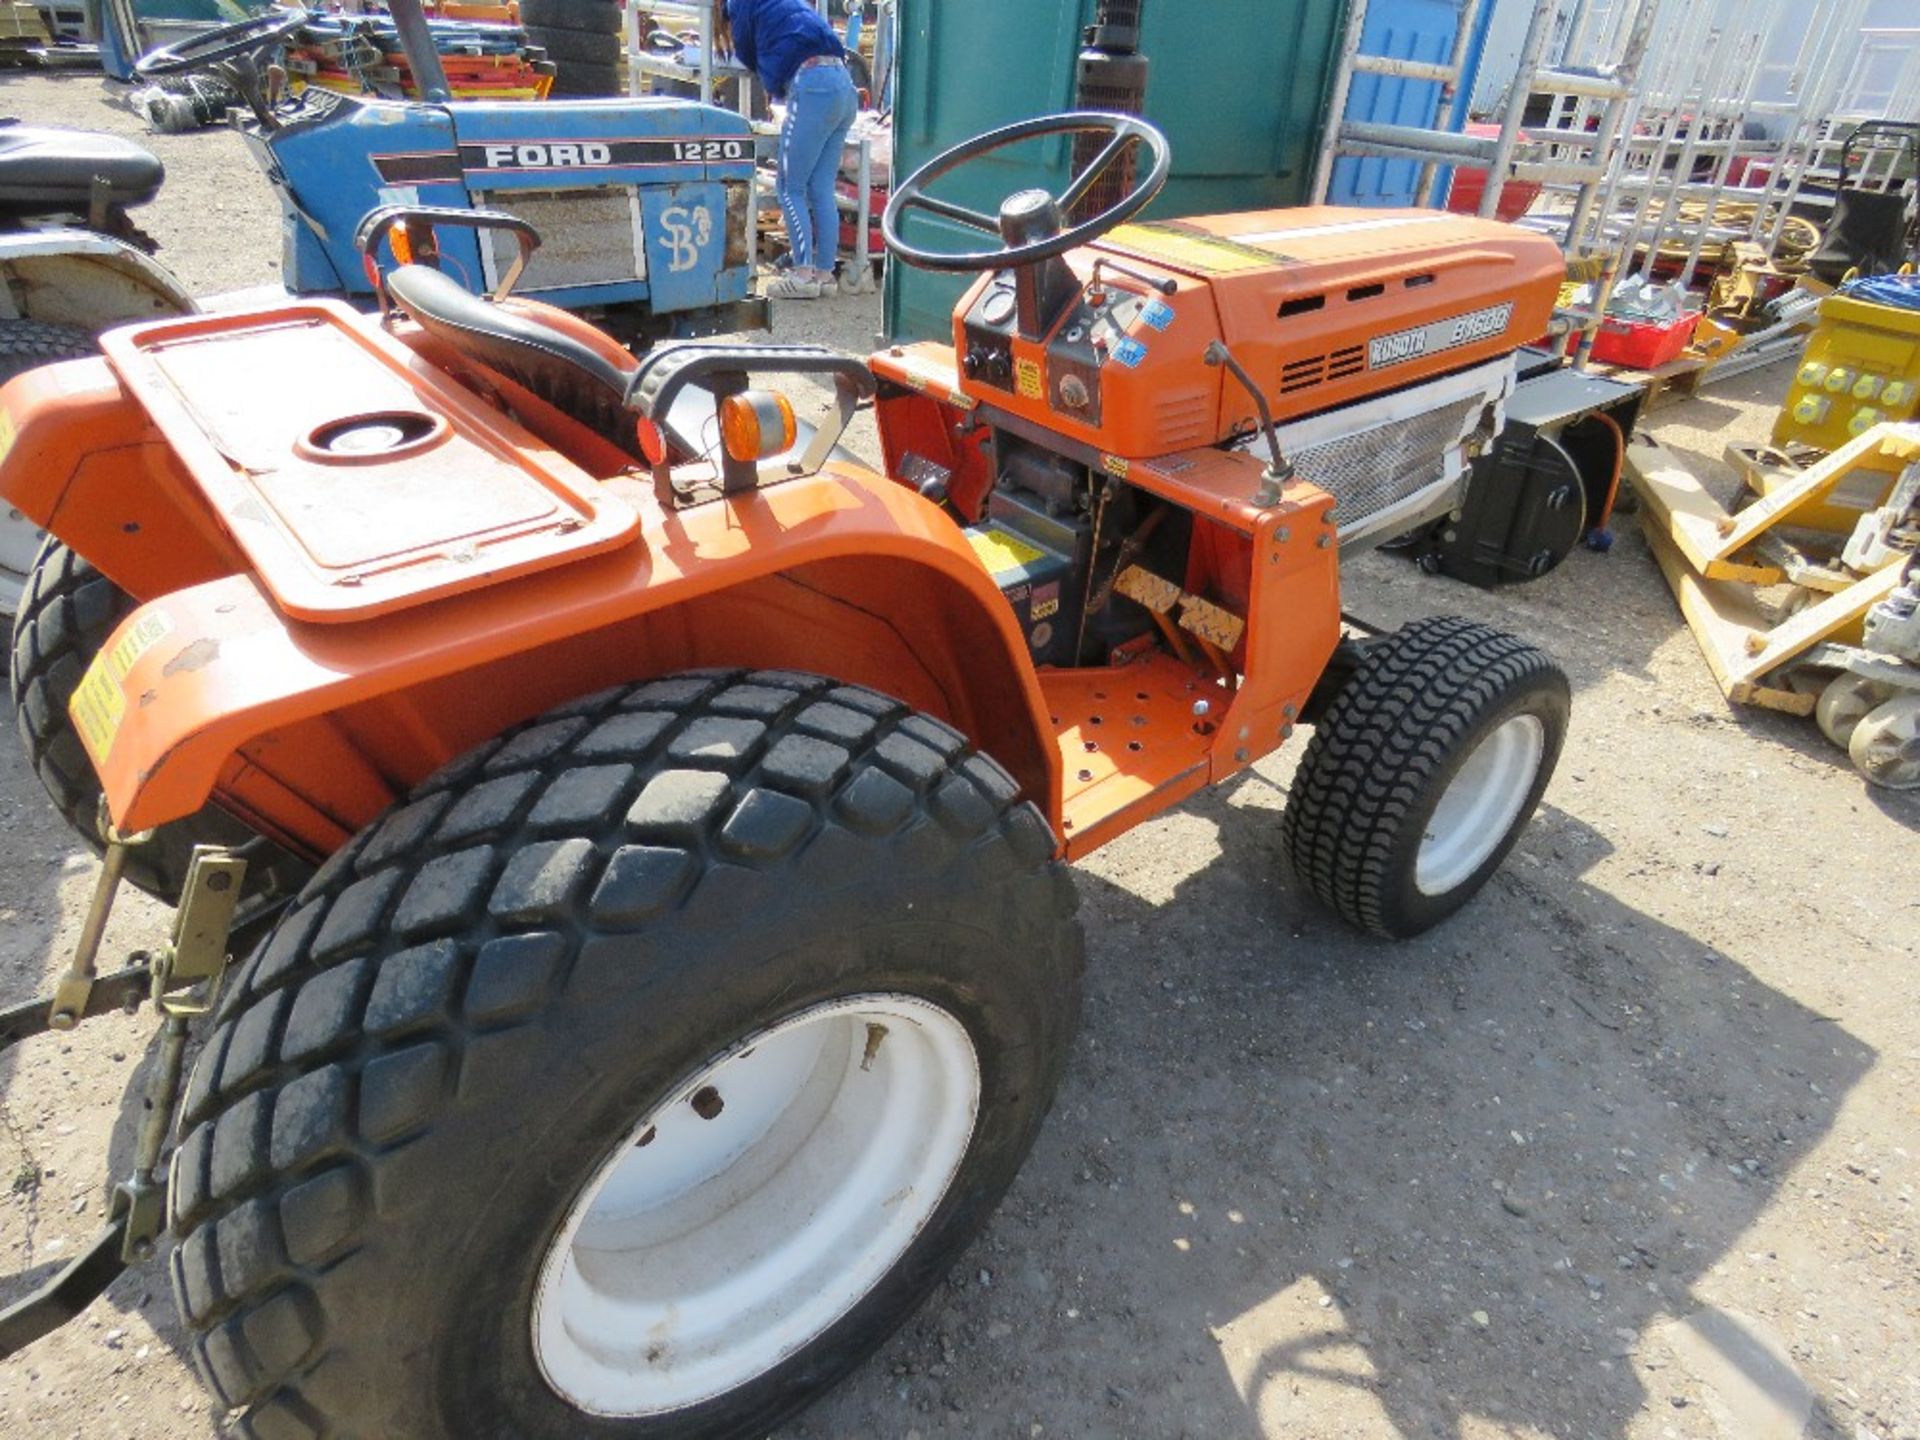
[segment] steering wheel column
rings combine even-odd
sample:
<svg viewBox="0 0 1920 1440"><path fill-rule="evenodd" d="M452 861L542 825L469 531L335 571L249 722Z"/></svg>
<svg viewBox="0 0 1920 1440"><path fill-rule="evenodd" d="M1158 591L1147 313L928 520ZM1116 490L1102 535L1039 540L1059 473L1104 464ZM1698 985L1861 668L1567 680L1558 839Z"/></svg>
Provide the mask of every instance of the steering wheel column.
<svg viewBox="0 0 1920 1440"><path fill-rule="evenodd" d="M937 272L970 273L1011 270L1015 281L1016 325L1022 338L1036 342L1044 337L1079 292L1079 282L1061 257L1093 241L1141 212L1165 183L1170 167L1170 149L1163 134L1134 116L1081 111L1016 123L966 142L936 157L895 189L882 221L883 236L891 252L911 266ZM1106 137L1106 143L1058 197L1043 189L1024 190L1007 197L993 217L929 193L933 183L950 172L1032 139L1087 134ZM918 209L998 240L995 248L965 252L930 250L904 240L899 229L905 214ZM1101 177L1135 146L1146 149L1152 163L1137 170L1122 196L1107 209L1069 228L1066 218L1088 195Z"/></svg>
<svg viewBox="0 0 1920 1440"><path fill-rule="evenodd" d="M1061 257L1051 257L1014 268L1017 328L1023 339L1041 340L1079 291L1079 281ZM1049 191L1038 188L1017 192L1002 203L998 219L999 233L1010 249L1046 243L1066 231L1063 209Z"/></svg>

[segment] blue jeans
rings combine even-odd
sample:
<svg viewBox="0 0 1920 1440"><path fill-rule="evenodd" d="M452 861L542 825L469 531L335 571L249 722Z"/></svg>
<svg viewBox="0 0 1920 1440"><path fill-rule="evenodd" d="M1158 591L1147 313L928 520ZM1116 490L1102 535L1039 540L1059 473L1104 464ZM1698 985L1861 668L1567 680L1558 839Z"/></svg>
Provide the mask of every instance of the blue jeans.
<svg viewBox="0 0 1920 1440"><path fill-rule="evenodd" d="M780 141L777 187L796 269L832 274L834 268L840 230L835 186L845 139L858 113L858 96L845 65L820 65L798 72L789 86L786 117Z"/></svg>

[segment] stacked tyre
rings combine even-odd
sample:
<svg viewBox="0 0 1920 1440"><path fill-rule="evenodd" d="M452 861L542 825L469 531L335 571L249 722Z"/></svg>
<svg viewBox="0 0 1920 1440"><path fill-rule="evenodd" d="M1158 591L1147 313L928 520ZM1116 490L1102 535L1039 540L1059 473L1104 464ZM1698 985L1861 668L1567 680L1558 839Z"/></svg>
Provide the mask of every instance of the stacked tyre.
<svg viewBox="0 0 1920 1440"><path fill-rule="evenodd" d="M556 68L551 95L582 97L619 95L625 93L623 15L620 0L520 0L520 18L531 45L541 48Z"/></svg>

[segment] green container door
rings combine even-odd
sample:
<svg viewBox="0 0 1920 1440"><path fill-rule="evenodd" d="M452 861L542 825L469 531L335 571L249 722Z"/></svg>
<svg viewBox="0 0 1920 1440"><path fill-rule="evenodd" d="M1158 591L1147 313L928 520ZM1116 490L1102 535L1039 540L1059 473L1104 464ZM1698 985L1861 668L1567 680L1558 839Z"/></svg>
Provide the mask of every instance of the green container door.
<svg viewBox="0 0 1920 1440"><path fill-rule="evenodd" d="M1159 217L1219 213L1297 204L1305 200L1339 36L1343 0L1214 0L1200 7L1177 0L1146 0L1142 49L1151 62L1145 114L1167 134L1173 150L1172 178L1150 213ZM1089 0L904 0L900 8L900 79L895 118L895 173L903 178L950 145L1001 125L1072 108L1075 63L1095 7ZM943 182L940 194L992 214L1006 194L1037 184L1058 192L1066 184L1070 145L1060 140L1032 144ZM897 339L943 338L951 334L951 309L968 278L933 275L892 264L886 292L886 328ZM917 213L907 223L908 237L935 248L981 249L990 241L933 217Z"/></svg>

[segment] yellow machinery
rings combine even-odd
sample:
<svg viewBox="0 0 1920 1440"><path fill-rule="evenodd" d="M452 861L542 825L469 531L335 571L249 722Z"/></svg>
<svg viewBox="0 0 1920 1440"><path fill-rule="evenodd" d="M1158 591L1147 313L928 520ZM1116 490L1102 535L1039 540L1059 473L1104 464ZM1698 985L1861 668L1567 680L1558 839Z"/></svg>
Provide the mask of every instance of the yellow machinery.
<svg viewBox="0 0 1920 1440"><path fill-rule="evenodd" d="M1637 436L1627 449L1627 472L1645 504L1645 533L1717 680L1729 700L1811 715L1871 782L1891 788L1920 788L1920 443L1920 424L1881 423L1805 470L1749 478L1762 493L1744 508L1730 513L1659 443Z"/></svg>
<svg viewBox="0 0 1920 1440"><path fill-rule="evenodd" d="M1820 316L1771 435L1775 446L1795 441L1833 452L1883 422L1907 421L1920 414L1920 312L1835 293L1820 302Z"/></svg>

